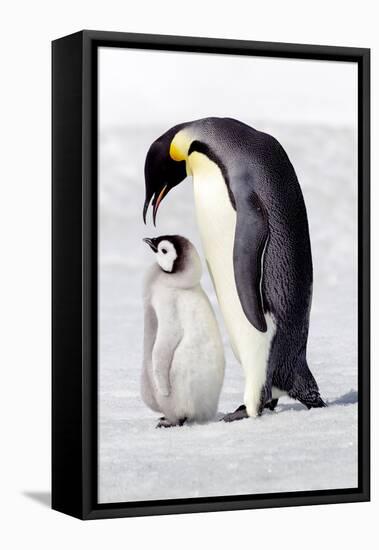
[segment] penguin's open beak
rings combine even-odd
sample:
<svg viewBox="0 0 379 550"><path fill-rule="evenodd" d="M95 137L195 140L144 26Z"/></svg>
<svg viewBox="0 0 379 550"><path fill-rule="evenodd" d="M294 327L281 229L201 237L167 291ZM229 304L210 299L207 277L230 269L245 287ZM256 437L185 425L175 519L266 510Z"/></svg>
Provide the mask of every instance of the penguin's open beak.
<svg viewBox="0 0 379 550"><path fill-rule="evenodd" d="M144 238L143 241L144 242L148 244L153 251L154 252L156 253L158 250L157 246L156 245L156 239L150 238Z"/></svg>
<svg viewBox="0 0 379 550"><path fill-rule="evenodd" d="M154 195L152 202L153 210L153 221L154 227L156 224L156 217L159 206L164 197L166 196L170 189L167 183L160 190L155 192ZM143 211L143 216L144 222L146 225L146 216L148 208L150 203L151 197L147 198L146 198Z"/></svg>

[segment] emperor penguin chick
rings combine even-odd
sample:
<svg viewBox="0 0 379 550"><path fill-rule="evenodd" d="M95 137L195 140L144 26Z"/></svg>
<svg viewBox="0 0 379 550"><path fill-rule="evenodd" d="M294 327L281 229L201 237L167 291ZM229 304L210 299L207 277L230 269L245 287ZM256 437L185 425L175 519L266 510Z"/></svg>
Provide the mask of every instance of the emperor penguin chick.
<svg viewBox="0 0 379 550"><path fill-rule="evenodd" d="M189 240L177 235L170 235L144 239L155 254L157 262L148 271L144 286L144 351L141 392L145 404L153 410L164 415L156 427L169 427L182 424L186 421L205 422L211 420L216 414L224 376L225 361L222 341L215 315L207 296L200 284L202 270L200 258L195 248Z"/></svg>

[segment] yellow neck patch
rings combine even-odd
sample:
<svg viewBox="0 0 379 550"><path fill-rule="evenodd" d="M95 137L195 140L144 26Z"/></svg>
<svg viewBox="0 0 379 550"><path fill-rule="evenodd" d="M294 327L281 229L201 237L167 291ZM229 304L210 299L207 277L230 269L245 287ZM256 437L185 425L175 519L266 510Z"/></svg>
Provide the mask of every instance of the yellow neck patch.
<svg viewBox="0 0 379 550"><path fill-rule="evenodd" d="M176 161L181 161L186 159L182 151L173 140L171 143L170 148L170 152L169 150L170 156L171 158Z"/></svg>
<svg viewBox="0 0 379 550"><path fill-rule="evenodd" d="M192 140L191 138L185 130L180 130L174 137L170 145L169 153L171 158L176 161L180 161L187 160L189 147Z"/></svg>

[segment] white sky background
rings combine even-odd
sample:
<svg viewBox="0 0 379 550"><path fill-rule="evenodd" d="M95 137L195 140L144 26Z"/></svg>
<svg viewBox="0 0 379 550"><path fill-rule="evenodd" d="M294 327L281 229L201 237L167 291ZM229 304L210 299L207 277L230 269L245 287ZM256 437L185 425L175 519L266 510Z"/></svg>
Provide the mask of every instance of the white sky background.
<svg viewBox="0 0 379 550"><path fill-rule="evenodd" d="M355 63L298 60L256 57L152 51L118 48L99 48L100 108L100 123L102 128L117 125L139 125L144 126L162 124L164 131L177 123L209 116L228 116L237 118L254 125L254 121L272 121L276 123L310 123L357 127L357 67Z"/></svg>

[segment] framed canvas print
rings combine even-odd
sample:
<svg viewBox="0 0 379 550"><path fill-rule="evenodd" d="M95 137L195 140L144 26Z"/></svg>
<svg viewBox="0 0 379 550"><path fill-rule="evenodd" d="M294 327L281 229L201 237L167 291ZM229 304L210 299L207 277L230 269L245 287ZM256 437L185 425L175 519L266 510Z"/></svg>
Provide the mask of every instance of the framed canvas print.
<svg viewBox="0 0 379 550"><path fill-rule="evenodd" d="M369 49L84 31L53 41L53 305L52 508L83 519L362 501L369 500L369 66Z"/></svg>

